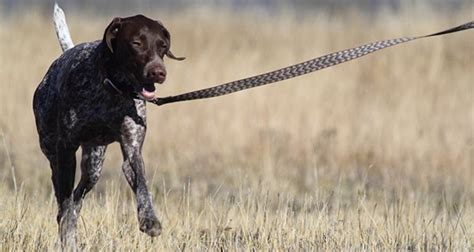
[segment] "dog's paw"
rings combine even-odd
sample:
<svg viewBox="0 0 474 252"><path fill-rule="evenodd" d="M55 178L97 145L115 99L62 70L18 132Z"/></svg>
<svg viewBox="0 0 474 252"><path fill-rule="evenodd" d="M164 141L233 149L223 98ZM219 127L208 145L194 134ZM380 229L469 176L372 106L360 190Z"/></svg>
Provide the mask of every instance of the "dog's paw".
<svg viewBox="0 0 474 252"><path fill-rule="evenodd" d="M160 235L161 233L162 227L161 229L161 224L157 218L155 217L145 217L140 220L139 230L147 234L152 237L156 237Z"/></svg>

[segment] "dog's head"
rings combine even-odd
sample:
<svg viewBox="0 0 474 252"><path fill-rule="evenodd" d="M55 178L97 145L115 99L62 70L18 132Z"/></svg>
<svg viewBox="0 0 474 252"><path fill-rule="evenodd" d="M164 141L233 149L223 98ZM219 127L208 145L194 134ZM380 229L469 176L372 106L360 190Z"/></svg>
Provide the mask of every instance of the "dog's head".
<svg viewBox="0 0 474 252"><path fill-rule="evenodd" d="M166 70L163 59L165 55L171 59L182 60L185 58L174 56L170 49L170 32L163 26L161 22L150 19L142 15L137 15L132 17L122 18L114 18L104 32L103 42L112 55L112 59L117 66L127 72L133 80L134 89L146 99L151 100L155 98L155 83L163 83L166 78Z"/></svg>

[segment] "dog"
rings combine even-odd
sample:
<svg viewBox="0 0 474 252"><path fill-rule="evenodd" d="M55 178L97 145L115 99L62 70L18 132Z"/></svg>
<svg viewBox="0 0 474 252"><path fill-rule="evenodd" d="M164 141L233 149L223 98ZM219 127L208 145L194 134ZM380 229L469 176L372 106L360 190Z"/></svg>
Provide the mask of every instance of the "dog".
<svg viewBox="0 0 474 252"><path fill-rule="evenodd" d="M111 143L119 141L124 160L122 168L126 178L136 197L139 226L140 230L152 237L160 235L162 227L155 213L145 177L145 166L141 152L146 132L146 102L155 98L155 83L163 83L166 78L165 57L181 61L185 58L174 56L170 49L170 33L161 22L140 15L123 18L114 18L105 30L102 40L80 44L65 51L50 67L34 94L33 107L41 150L49 161L52 172L52 181L58 206L57 220L59 228L59 234L63 245L68 244L74 247L76 225L84 197L92 189L99 179L107 147ZM81 169L81 179L74 190L76 163L75 153L80 146L82 150Z"/></svg>

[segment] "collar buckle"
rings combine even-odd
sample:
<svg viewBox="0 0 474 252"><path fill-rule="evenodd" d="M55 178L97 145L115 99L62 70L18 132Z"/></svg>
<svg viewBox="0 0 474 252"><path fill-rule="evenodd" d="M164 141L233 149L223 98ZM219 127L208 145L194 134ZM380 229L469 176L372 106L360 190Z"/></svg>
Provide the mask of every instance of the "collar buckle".
<svg viewBox="0 0 474 252"><path fill-rule="evenodd" d="M103 82L103 83L106 87L110 87L111 88L118 94L123 95L123 92L116 86L115 86L111 80L107 78L105 78Z"/></svg>
<svg viewBox="0 0 474 252"><path fill-rule="evenodd" d="M129 97L134 99L138 99L145 100L141 97L136 92L130 93L132 94L127 95L114 84L113 83L109 78L105 78L103 82L103 83L106 88L107 89L115 92L115 95L120 95Z"/></svg>

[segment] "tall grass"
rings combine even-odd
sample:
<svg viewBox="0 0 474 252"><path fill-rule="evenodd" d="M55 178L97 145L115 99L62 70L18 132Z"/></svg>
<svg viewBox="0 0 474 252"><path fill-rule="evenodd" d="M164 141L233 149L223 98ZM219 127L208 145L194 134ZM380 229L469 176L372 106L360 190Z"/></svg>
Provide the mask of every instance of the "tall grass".
<svg viewBox="0 0 474 252"><path fill-rule="evenodd" d="M109 147L102 179L86 200L78 226L80 247L86 250L138 250L227 249L234 250L315 249L371 249L470 250L474 241L474 166L474 92L473 87L474 33L469 31L440 38L427 39L392 48L340 66L273 85L214 99L181 103L162 107L148 106L148 129L144 152L149 184L165 232L158 238L152 239L139 232L133 196L121 174L121 159L117 144ZM188 57L184 62L167 61L168 82L157 90L161 96L175 94L259 73L367 42L406 35L417 35L440 30L473 19L469 11L448 15L419 11L382 15L373 20L350 12L335 16L318 15L301 17L286 13L270 16L198 10L171 14L149 11L148 16L159 17L171 31L173 53ZM41 250L57 248L56 206L51 186L49 165L39 150L31 104L32 94L52 61L61 53L49 19L33 14L0 24L0 138L0 250ZM75 42L99 39L112 17L83 17L70 14L71 31Z"/></svg>

